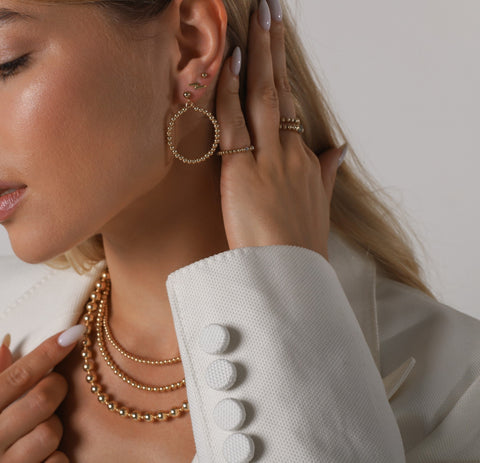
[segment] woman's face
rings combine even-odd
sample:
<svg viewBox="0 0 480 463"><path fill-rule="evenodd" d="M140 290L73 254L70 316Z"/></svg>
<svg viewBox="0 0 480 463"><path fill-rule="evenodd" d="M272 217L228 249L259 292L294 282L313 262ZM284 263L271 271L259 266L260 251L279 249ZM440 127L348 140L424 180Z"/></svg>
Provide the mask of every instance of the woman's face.
<svg viewBox="0 0 480 463"><path fill-rule="evenodd" d="M27 186L23 197L13 214L2 223L7 229L14 252L26 262L41 262L64 252L97 232L127 205L154 187L166 174L170 165L165 142L164 127L169 103L170 63L168 53L172 38L167 24L156 27L157 38L150 40L131 40L114 28L105 13L90 5L44 5L34 2L0 0L0 8L8 8L34 15L36 19L0 22L0 65L28 54L27 63L15 70L0 72L0 184L23 184Z"/></svg>

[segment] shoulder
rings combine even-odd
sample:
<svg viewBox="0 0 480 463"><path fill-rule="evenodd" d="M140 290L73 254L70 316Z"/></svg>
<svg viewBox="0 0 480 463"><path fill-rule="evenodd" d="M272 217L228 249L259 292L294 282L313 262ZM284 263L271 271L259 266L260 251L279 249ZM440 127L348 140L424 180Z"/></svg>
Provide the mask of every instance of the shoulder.
<svg viewBox="0 0 480 463"><path fill-rule="evenodd" d="M390 401L398 422L406 452L411 461L451 461L460 449L467 455L477 458L480 451L480 443L464 440L480 431L480 423L475 430L469 429L477 409L476 400L469 391L480 386L480 320L434 299L417 289L379 275L376 284L376 300L378 317L382 374L387 374L411 356L415 359L415 367ZM441 444L449 440L455 444L448 448ZM463 428L465 433L460 435Z"/></svg>
<svg viewBox="0 0 480 463"><path fill-rule="evenodd" d="M58 271L44 264L29 264L19 259L17 256L0 256L0 321L3 312L13 305L18 298L25 297L28 292L44 281L52 277Z"/></svg>
<svg viewBox="0 0 480 463"><path fill-rule="evenodd" d="M103 261L98 264L87 274L80 275L73 269L58 269L50 267L46 263L32 264L25 263L15 256L1 256L0 261L0 337L7 333L11 333L12 343L11 348L15 358L24 355L32 350L48 337L77 323L94 282L102 268Z"/></svg>

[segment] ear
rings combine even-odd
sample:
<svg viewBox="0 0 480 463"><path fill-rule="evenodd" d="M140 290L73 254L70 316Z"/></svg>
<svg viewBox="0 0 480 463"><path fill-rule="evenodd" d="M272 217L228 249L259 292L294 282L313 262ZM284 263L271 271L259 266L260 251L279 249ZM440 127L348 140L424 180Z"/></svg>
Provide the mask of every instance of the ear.
<svg viewBox="0 0 480 463"><path fill-rule="evenodd" d="M177 9L175 12L178 19L178 24L176 28L176 48L173 57L174 61L172 64L173 80L176 84L174 91L174 101L183 104L186 100L183 93L188 90L191 94L190 100L197 102L205 93L207 88L211 86L219 75L223 63L226 39L227 15L223 0L175 0L172 6ZM208 87L196 89L189 84L197 82ZM209 77L201 78L202 73L207 73Z"/></svg>

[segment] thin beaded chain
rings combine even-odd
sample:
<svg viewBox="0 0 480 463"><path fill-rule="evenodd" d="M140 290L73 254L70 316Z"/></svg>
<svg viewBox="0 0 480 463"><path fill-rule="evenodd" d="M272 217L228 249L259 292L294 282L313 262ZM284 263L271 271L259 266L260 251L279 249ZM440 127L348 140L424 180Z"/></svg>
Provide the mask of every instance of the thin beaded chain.
<svg viewBox="0 0 480 463"><path fill-rule="evenodd" d="M158 366L173 364L181 361L181 357L179 356L168 359L160 360L156 360L138 357L133 354L125 349L118 341L114 336L109 326L108 319L108 307L105 307L103 321L103 327L104 337L122 356L138 363L140 363Z"/></svg>
<svg viewBox="0 0 480 463"><path fill-rule="evenodd" d="M92 325L95 318L95 313L100 309L106 308L108 303L108 297L110 290L110 285L108 269L107 268L95 286L95 291L91 293L90 298L85 307L85 313L83 317L83 321L86 326L86 330L82 342L82 348L81 355L84 361L83 368L86 373L86 380L90 385L90 391L97 396L98 402L105 405L107 409L123 417L132 419L136 421L153 422L165 421L169 418L176 418L189 411L188 401L183 402L180 407L173 407L168 411L163 411L144 412L126 407L113 399L110 395L103 391L103 387L98 380L96 373L96 364L94 359L92 350L93 342L91 338L92 332Z"/></svg>
<svg viewBox="0 0 480 463"><path fill-rule="evenodd" d="M135 388L150 392L169 392L182 387L185 386L185 379L169 385L156 386L156 385L144 384L129 376L126 372L121 370L111 357L105 344L102 327L103 325L105 315L104 314L107 309L107 306L97 308L97 320L96 327L98 348L106 364L112 369L113 373L122 379L127 384Z"/></svg>

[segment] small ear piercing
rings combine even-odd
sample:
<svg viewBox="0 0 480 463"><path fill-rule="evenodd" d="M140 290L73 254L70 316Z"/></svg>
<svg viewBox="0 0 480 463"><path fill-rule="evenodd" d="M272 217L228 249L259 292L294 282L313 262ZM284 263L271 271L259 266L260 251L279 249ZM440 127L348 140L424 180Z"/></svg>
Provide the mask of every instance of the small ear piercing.
<svg viewBox="0 0 480 463"><path fill-rule="evenodd" d="M203 85L198 82L193 82L195 83L190 83L189 85L194 87L196 89L203 88L207 86L205 85ZM208 76L209 75L205 72L204 71L201 75L202 78L207 78Z"/></svg>

